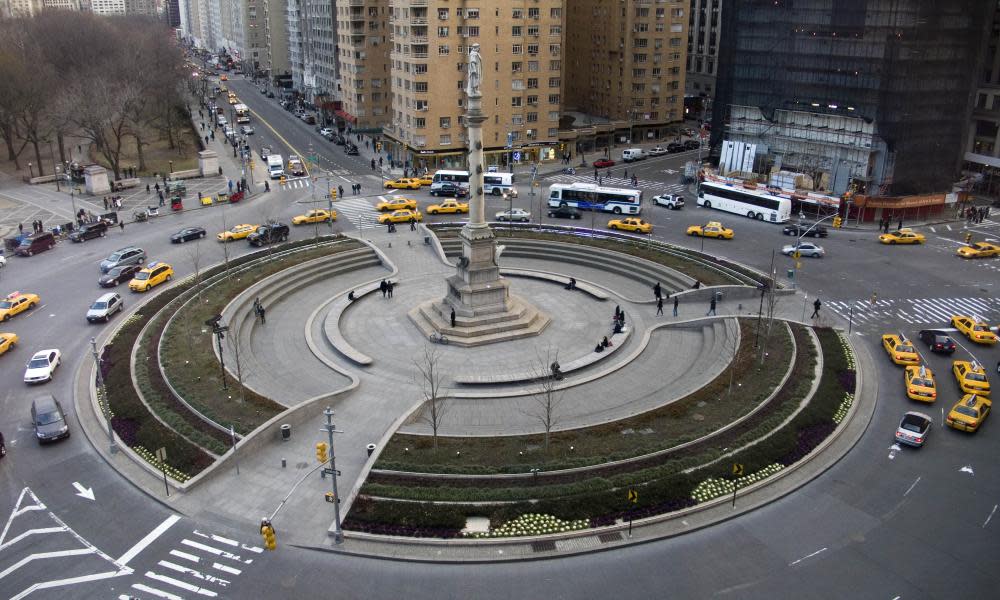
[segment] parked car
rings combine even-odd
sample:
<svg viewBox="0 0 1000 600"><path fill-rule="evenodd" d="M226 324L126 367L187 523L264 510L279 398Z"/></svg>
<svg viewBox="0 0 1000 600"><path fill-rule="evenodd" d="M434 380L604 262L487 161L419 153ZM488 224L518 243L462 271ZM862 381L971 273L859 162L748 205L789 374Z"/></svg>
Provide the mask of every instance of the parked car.
<svg viewBox="0 0 1000 600"><path fill-rule="evenodd" d="M54 235L50 232L39 232L23 238L19 245L14 250L15 254L29 257L40 252L54 248L56 243Z"/></svg>
<svg viewBox="0 0 1000 600"><path fill-rule="evenodd" d="M930 350L937 353L950 354L954 353L956 349L956 343L951 337L944 332L935 330L921 330L918 335L921 341L927 344Z"/></svg>
<svg viewBox="0 0 1000 600"><path fill-rule="evenodd" d="M895 433L895 440L904 444L916 447L922 447L929 433L933 419L926 414L914 411L909 411L904 414L900 423Z"/></svg>
<svg viewBox="0 0 1000 600"><path fill-rule="evenodd" d="M258 227L256 230L247 237L248 242L253 246L258 247L268 244L286 241L289 234L289 228L287 224L278 222L276 223L267 223Z"/></svg>
<svg viewBox="0 0 1000 600"><path fill-rule="evenodd" d="M70 233L69 237L71 241L78 243L88 240L106 236L108 225L103 221L99 221L92 223L86 223Z"/></svg>
<svg viewBox="0 0 1000 600"><path fill-rule="evenodd" d="M143 268L143 264L131 264L118 266L113 268L99 278L98 284L102 287L115 287L121 283L130 280Z"/></svg>
<svg viewBox="0 0 1000 600"><path fill-rule="evenodd" d="M144 250L133 246L118 249L100 263L100 269L101 273L107 273L111 270L116 267L128 265L141 264L146 261L146 254Z"/></svg>
<svg viewBox="0 0 1000 600"><path fill-rule="evenodd" d="M50 394L32 400L31 411L31 419L36 438L40 444L59 440L70 436L68 424L65 413L60 403Z"/></svg>
<svg viewBox="0 0 1000 600"><path fill-rule="evenodd" d="M683 196L672 194L665 194L652 197L654 205L661 206L675 210L682 209L685 203Z"/></svg>
<svg viewBox="0 0 1000 600"><path fill-rule="evenodd" d="M123 302L121 296L116 293L106 293L99 297L90 307L86 315L87 321L92 323L100 321L107 322L115 313L120 312L123 308Z"/></svg>
<svg viewBox="0 0 1000 600"><path fill-rule="evenodd" d="M190 227L181 230L172 235L170 239L171 243L182 243L193 240L204 238L206 235L206 230L200 227Z"/></svg>
<svg viewBox="0 0 1000 600"><path fill-rule="evenodd" d="M827 237L829 233L825 226L807 222L786 225L783 229L783 234L788 235L814 237Z"/></svg>
<svg viewBox="0 0 1000 600"><path fill-rule="evenodd" d="M580 209L566 205L562 205L556 208L550 208L547 215L551 218L565 218L575 220L579 220L582 216Z"/></svg>
<svg viewBox="0 0 1000 600"><path fill-rule="evenodd" d="M334 133L333 129L329 127L322 127L318 129L318 131L321 136L328 137Z"/></svg>
<svg viewBox="0 0 1000 600"><path fill-rule="evenodd" d="M513 209L496 212L495 217L497 221L518 221L526 223L530 221L531 214L523 209L519 208L513 208Z"/></svg>
<svg viewBox="0 0 1000 600"><path fill-rule="evenodd" d="M61 352L57 349L48 349L36 352L29 361L26 366L26 370L23 378L25 383L30 384L48 382L52 380L54 372L61 362Z"/></svg>
<svg viewBox="0 0 1000 600"><path fill-rule="evenodd" d="M335 144L340 145L344 145L348 142L344 136L338 134L334 134L331 139Z"/></svg>
<svg viewBox="0 0 1000 600"><path fill-rule="evenodd" d="M787 245L783 246L782 251L783 254L790 256L797 251L799 252L800 256L816 258L821 258L825 255L825 251L823 247L813 243L807 242L803 242L795 245Z"/></svg>
<svg viewBox="0 0 1000 600"><path fill-rule="evenodd" d="M351 144L347 144L345 147L345 151L348 156L355 156L359 155L359 151L356 145Z"/></svg>
<svg viewBox="0 0 1000 600"><path fill-rule="evenodd" d="M660 146L656 146L651 148L648 152L650 156L659 156L667 154L668 152L666 148Z"/></svg>
<svg viewBox="0 0 1000 600"><path fill-rule="evenodd" d="M249 135L253 135L255 131L253 127L249 125L242 125L240 128L240 133L245 136Z"/></svg>
<svg viewBox="0 0 1000 600"><path fill-rule="evenodd" d="M684 150L684 144L679 142L672 142L668 144L667 149L668 153L675 153L680 152Z"/></svg>
<svg viewBox="0 0 1000 600"><path fill-rule="evenodd" d="M688 140L683 143L685 150L697 150L700 146L700 142L697 140Z"/></svg>

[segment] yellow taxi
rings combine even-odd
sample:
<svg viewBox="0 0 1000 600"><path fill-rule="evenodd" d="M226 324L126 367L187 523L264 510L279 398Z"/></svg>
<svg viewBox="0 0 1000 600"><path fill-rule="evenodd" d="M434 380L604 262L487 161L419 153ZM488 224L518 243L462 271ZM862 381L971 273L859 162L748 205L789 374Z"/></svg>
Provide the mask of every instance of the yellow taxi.
<svg viewBox="0 0 1000 600"><path fill-rule="evenodd" d="M228 76L224 73L219 76L220 81L226 81L228 80Z"/></svg>
<svg viewBox="0 0 1000 600"><path fill-rule="evenodd" d="M15 346L19 340L18 336L14 333L4 333L0 332L0 355L4 354Z"/></svg>
<svg viewBox="0 0 1000 600"><path fill-rule="evenodd" d="M218 241L223 242L233 241L247 238L252 233L258 229L259 225L249 224L239 224L229 230L218 233L217 236Z"/></svg>
<svg viewBox="0 0 1000 600"><path fill-rule="evenodd" d="M384 187L387 189L419 189L422 185L418 179L406 178L398 178L400 179L390 180L385 182Z"/></svg>
<svg viewBox="0 0 1000 600"><path fill-rule="evenodd" d="M234 94L230 94L228 98L228 103L232 105L236 105L239 101L236 95Z"/></svg>
<svg viewBox="0 0 1000 600"><path fill-rule="evenodd" d="M293 225L297 225L317 223L337 220L337 215L336 211L331 211L323 209L311 209L305 214L293 217L292 222Z"/></svg>
<svg viewBox="0 0 1000 600"><path fill-rule="evenodd" d="M966 393L974 393L986 396L990 396L990 385L983 367L977 362L973 362L957 360L953 362L953 373L961 390Z"/></svg>
<svg viewBox="0 0 1000 600"><path fill-rule="evenodd" d="M936 384L933 373L930 369L923 365L919 366L912 365L906 367L904 373L904 380L908 397L913 400L931 403L936 400Z"/></svg>
<svg viewBox="0 0 1000 600"><path fill-rule="evenodd" d="M958 248L957 252L958 256L965 258L987 258L1000 256L1000 245L984 242L979 242Z"/></svg>
<svg viewBox="0 0 1000 600"><path fill-rule="evenodd" d="M5 321L18 314L32 308L40 303L40 298L37 294L14 291L0 301L0 321Z"/></svg>
<svg viewBox="0 0 1000 600"><path fill-rule="evenodd" d="M383 214L379 216L379 223L383 224L390 223L401 223L422 221L422 214L416 210L404 209L406 210L397 210L391 213Z"/></svg>
<svg viewBox="0 0 1000 600"><path fill-rule="evenodd" d="M974 342L982 344L992 345L997 343L998 339L997 335L990 330L988 324L972 317L961 315L953 315L951 319L951 324L960 332Z"/></svg>
<svg viewBox="0 0 1000 600"><path fill-rule="evenodd" d="M455 199L448 199L450 200L445 200L439 204L434 204L430 205L426 208L427 214L462 213L469 213L469 203L462 203Z"/></svg>
<svg viewBox="0 0 1000 600"><path fill-rule="evenodd" d="M897 244L920 244L925 243L926 239L924 235L908 228L904 228L896 231L879 235L879 241L884 244L894 245Z"/></svg>
<svg viewBox="0 0 1000 600"><path fill-rule="evenodd" d="M945 421L948 426L962 431L973 432L977 431L991 410L991 400L976 394L967 394L958 402L954 406L948 414Z"/></svg>
<svg viewBox="0 0 1000 600"><path fill-rule="evenodd" d="M612 230L620 230L636 232L648 234L652 232L652 224L641 219L633 217L611 220L607 223L607 227Z"/></svg>
<svg viewBox="0 0 1000 600"><path fill-rule="evenodd" d="M725 227L719 222L712 221L704 225L694 225L687 228L686 234L692 236L698 236L725 239L733 239L734 235L734 230Z"/></svg>
<svg viewBox="0 0 1000 600"><path fill-rule="evenodd" d="M413 199L399 196L400 197L391 197L379 202L376 206L377 211L391 211L407 209L410 210L417 210L417 201Z"/></svg>
<svg viewBox="0 0 1000 600"><path fill-rule="evenodd" d="M161 262L151 262L146 267L135 274L133 279L129 283L130 290L134 292L144 292L171 279L174 272L171 265Z"/></svg>
<svg viewBox="0 0 1000 600"><path fill-rule="evenodd" d="M433 181L433 175L422 175L424 176L419 176L414 179L419 182L423 186L427 186L432 185Z"/></svg>
<svg viewBox="0 0 1000 600"><path fill-rule="evenodd" d="M901 334L886 334L882 336L882 343L884 348L894 363L902 365L919 365L920 359L914 347L906 337Z"/></svg>

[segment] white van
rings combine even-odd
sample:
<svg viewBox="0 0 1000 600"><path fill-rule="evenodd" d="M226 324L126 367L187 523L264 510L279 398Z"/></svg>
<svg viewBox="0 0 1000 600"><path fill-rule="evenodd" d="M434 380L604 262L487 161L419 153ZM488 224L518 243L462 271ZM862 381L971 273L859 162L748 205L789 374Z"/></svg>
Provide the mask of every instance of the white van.
<svg viewBox="0 0 1000 600"><path fill-rule="evenodd" d="M268 172L271 179L278 179L284 175L284 162L283 157L279 154L269 154L267 157Z"/></svg>
<svg viewBox="0 0 1000 600"><path fill-rule="evenodd" d="M623 151L622 157L624 162L633 162L633 161L645 159L647 156L642 149L636 148L630 148Z"/></svg>

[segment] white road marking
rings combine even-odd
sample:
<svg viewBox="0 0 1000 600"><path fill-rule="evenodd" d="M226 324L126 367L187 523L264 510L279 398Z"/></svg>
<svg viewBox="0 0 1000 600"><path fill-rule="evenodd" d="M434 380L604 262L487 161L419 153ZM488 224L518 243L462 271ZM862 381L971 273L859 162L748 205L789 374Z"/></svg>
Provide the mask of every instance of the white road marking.
<svg viewBox="0 0 1000 600"><path fill-rule="evenodd" d="M179 550L173 549L169 553L169 554L176 557L185 559L196 563L200 563L200 557Z"/></svg>
<svg viewBox="0 0 1000 600"><path fill-rule="evenodd" d="M131 587L136 590L152 594L158 597L168 600L184 600L183 597L141 584L133 584Z"/></svg>
<svg viewBox="0 0 1000 600"><path fill-rule="evenodd" d="M65 531L65 527L51 527L47 528L32 529L25 532L0 545L0 551L31 535L49 533L56 533Z"/></svg>
<svg viewBox="0 0 1000 600"><path fill-rule="evenodd" d="M202 537L231 546L237 547L239 546L239 542L235 540L228 539L214 534L206 534L202 533L197 530L193 530L193 534Z"/></svg>
<svg viewBox="0 0 1000 600"><path fill-rule="evenodd" d="M241 574L242 571L219 563L213 563L212 567L216 569L230 574L237 575Z"/></svg>
<svg viewBox="0 0 1000 600"><path fill-rule="evenodd" d="M972 467L970 466L965 466L961 468L960 467L959 472L964 472L974 476L974 471Z"/></svg>
<svg viewBox="0 0 1000 600"><path fill-rule="evenodd" d="M986 519L982 526L984 528L986 527L996 512L999 506L995 504L992 510L989 515Z"/></svg>
<svg viewBox="0 0 1000 600"><path fill-rule="evenodd" d="M230 581L203 574L196 570L167 561L159 561L158 565L177 572L186 574L203 581L207 581L211 583L216 583L223 587L228 587Z"/></svg>
<svg viewBox="0 0 1000 600"><path fill-rule="evenodd" d="M34 584L20 593L11 597L11 600L21 600L37 590L62 586L66 586L115 577L125 574L129 574L133 571L129 570L127 572L117 571L111 571L100 573L38 583Z"/></svg>
<svg viewBox="0 0 1000 600"><path fill-rule="evenodd" d="M205 589L173 578L168 576L158 574L151 571L146 571L145 576L150 578L176 587L208 597L215 597L218 595L215 591Z"/></svg>
<svg viewBox="0 0 1000 600"><path fill-rule="evenodd" d="M94 501L95 497L92 488L86 488L78 482L73 482L73 487L77 490L76 495L89 500Z"/></svg>
<svg viewBox="0 0 1000 600"><path fill-rule="evenodd" d="M121 556L116 563L123 567L141 552L160 536L175 523L180 519L180 515L171 515Z"/></svg>
<svg viewBox="0 0 1000 600"><path fill-rule="evenodd" d="M807 555L790 563L789 566L794 566L802 561L817 555L827 550L827 548L825 547L817 551Z"/></svg>
<svg viewBox="0 0 1000 600"><path fill-rule="evenodd" d="M32 554L23 558L15 564L0 572L0 581L14 571L36 559L57 558L89 554L93 553L93 549L85 548L57 551L38 553Z"/></svg>
<svg viewBox="0 0 1000 600"><path fill-rule="evenodd" d="M936 231L937 231L935 227L931 226L929 228L932 233L936 233Z"/></svg>
<svg viewBox="0 0 1000 600"><path fill-rule="evenodd" d="M904 497L908 495L915 487L919 482L922 478L918 476L917 478L911 485L904 494Z"/></svg>
<svg viewBox="0 0 1000 600"><path fill-rule="evenodd" d="M251 564L253 559L243 559L239 556L201 543L186 539L183 539L181 543L188 546L208 552L212 554L247 564Z"/></svg>
<svg viewBox="0 0 1000 600"><path fill-rule="evenodd" d="M946 225L946 228L948 231L952 231L952 226L950 225Z"/></svg>

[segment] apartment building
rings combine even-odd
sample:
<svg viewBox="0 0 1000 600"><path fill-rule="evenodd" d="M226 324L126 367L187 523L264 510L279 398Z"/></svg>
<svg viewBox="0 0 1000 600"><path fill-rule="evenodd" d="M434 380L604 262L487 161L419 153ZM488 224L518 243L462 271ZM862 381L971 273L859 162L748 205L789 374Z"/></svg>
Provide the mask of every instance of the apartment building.
<svg viewBox="0 0 1000 600"><path fill-rule="evenodd" d="M336 113L352 130L362 132L376 132L389 122L390 116L389 31L390 0L351 0L338 2L336 6L336 19L337 49L339 57L342 108ZM429 0L408 0L406 4L425 5Z"/></svg>
<svg viewBox="0 0 1000 600"><path fill-rule="evenodd" d="M721 37L719 33L723 0L690 0L689 28L686 69L687 75L685 93L693 102L685 103L689 111L688 118L706 119L710 115L712 98L714 98L718 66L719 48Z"/></svg>
<svg viewBox="0 0 1000 600"><path fill-rule="evenodd" d="M126 15L126 4L125 0L90 0L90 9L94 14L103 15Z"/></svg>
<svg viewBox="0 0 1000 600"><path fill-rule="evenodd" d="M467 55L472 44L479 43L484 67L482 77L483 111L489 118L483 125L483 141L486 164L508 165L555 158L559 151L558 128L562 103L565 13L562 0L509 0L487 3L440 0L394 0L390 2L391 52L391 110L382 123L388 149L394 161L419 168L465 167L466 142L463 121L466 100L464 92Z"/></svg>
<svg viewBox="0 0 1000 600"><path fill-rule="evenodd" d="M605 145L607 136L613 132L613 143L658 139L667 134L667 126L683 119L689 0L638 0L634 2L609 2L605 0L574 0L567 3L567 22L566 109L586 115L596 123L591 132L598 137L598 146Z"/></svg>
<svg viewBox="0 0 1000 600"><path fill-rule="evenodd" d="M964 160L963 169L972 174L973 189L995 197L1000 196L1000 1L991 1L990 33L981 53L981 67L978 72L978 82L972 116L968 124L963 156Z"/></svg>

